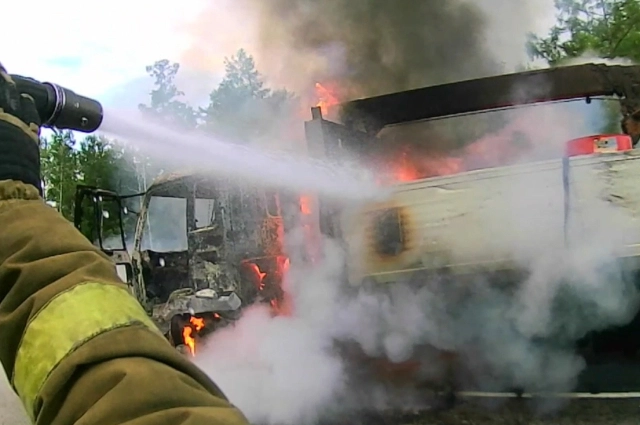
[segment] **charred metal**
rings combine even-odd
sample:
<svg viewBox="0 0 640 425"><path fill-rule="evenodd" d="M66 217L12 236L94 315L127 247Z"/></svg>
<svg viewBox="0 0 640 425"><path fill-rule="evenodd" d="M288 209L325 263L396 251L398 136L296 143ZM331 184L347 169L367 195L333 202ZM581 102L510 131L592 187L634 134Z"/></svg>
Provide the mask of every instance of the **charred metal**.
<svg viewBox="0 0 640 425"><path fill-rule="evenodd" d="M340 119L347 127L359 129L370 134L376 134L385 126L421 120L436 119L451 116L545 102L584 98L588 102L593 98L601 96L616 96L620 98L623 115L629 115L640 108L640 66L613 66L601 64L585 64L494 76L429 87L352 101L342 104Z"/></svg>
<svg viewBox="0 0 640 425"><path fill-rule="evenodd" d="M128 279L124 279L163 332L178 345L181 329L189 324L189 317L206 318L204 327L193 331L193 335L205 334L239 319L241 308L257 302L269 303L282 297L280 287L283 259L283 224L279 193L238 184L197 173L174 173L165 175L156 180L143 195L130 255L123 242L121 249L109 251L117 264L127 264L130 270ZM185 229L186 249L154 250L144 246L144 237L149 237L150 211L153 201L160 199L176 199L183 208L175 227ZM101 204L93 203L93 214L97 218L105 206ZM78 193L98 195L107 196L99 191L79 188ZM84 211L78 208L78 223ZM206 210L205 216L197 209Z"/></svg>

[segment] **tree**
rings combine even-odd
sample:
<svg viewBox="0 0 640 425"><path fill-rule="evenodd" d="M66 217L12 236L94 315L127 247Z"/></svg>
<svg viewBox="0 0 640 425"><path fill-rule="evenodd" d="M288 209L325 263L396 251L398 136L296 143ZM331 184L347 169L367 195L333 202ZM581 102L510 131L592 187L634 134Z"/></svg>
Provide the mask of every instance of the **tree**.
<svg viewBox="0 0 640 425"><path fill-rule="evenodd" d="M148 105L142 104L138 106L148 119L166 124L178 129L191 130L196 129L198 125L198 115L194 109L180 99L185 94L177 88L175 80L180 68L180 64L164 59L156 62L152 65L146 67L146 71L154 80L154 88L150 93L150 101ZM186 222L185 211L171 202L165 202L157 201L152 202L143 239L145 249L163 249L165 240L163 231L171 230L175 227L175 223ZM168 171L150 155L130 148L127 152L132 159L131 164L136 171L139 179L138 192L146 191L150 182L163 172ZM156 220L161 220L169 225L159 227L161 235L151 223Z"/></svg>
<svg viewBox="0 0 640 425"><path fill-rule="evenodd" d="M147 72L155 80L149 104L139 106L151 119L158 119L180 125L186 129L199 129L228 142L257 142L271 134L276 129L280 130L283 117L289 117L287 108L293 104L289 101L293 96L285 90L272 90L266 86L260 74L256 69L253 58L243 50L239 50L235 55L225 60L225 74L219 85L211 92L209 105L196 111L179 98L184 95L176 86L175 80L180 68L179 64L163 60L157 62L147 68ZM175 233L181 229L175 225L185 221L185 204L175 199L155 199L150 203L148 224L143 241L144 246L156 249L185 249L180 245L183 241ZM137 157L145 163L152 179L165 169L151 158ZM159 220L162 226L154 226Z"/></svg>
<svg viewBox="0 0 640 425"><path fill-rule="evenodd" d="M532 59L539 58L543 59L551 66L561 65L568 60L580 57L586 54L605 59L624 59L636 62L640 60L640 0L556 0L557 22L546 37L530 36L527 46ZM619 132L621 111L619 102L608 101L601 104L603 123L600 131L604 133Z"/></svg>
<svg viewBox="0 0 640 425"><path fill-rule="evenodd" d="M569 58L575 58L587 53L593 53L602 58L610 59L619 58L626 58L636 61L640 60L640 0L556 0L555 5L557 12L557 22L546 37L531 35L528 44L529 51L532 58L541 58L545 60L551 65L556 65Z"/></svg>
<svg viewBox="0 0 640 425"><path fill-rule="evenodd" d="M189 129L196 127L197 121L197 116L193 108L178 99L185 94L176 88L175 79L180 67L179 63L170 63L168 59L163 59L156 62L152 65L146 67L147 73L155 79L155 88L150 92L151 98L150 105L139 104L140 110L146 113L151 117L167 122L171 125Z"/></svg>
<svg viewBox="0 0 640 425"><path fill-rule="evenodd" d="M92 186L120 193L136 193L136 173L128 166L129 161L117 143L91 134L79 142L76 141L72 132L66 131L54 134L51 138L42 140L41 148L42 170L45 192L45 200L56 207L61 214L70 221L74 221L76 187L80 184ZM103 221L103 236L108 237L119 232L117 217L118 212L114 205L108 205L110 218ZM81 226L85 235L97 235L95 217L86 213L82 218ZM125 223L128 229L132 229L133 222L130 217Z"/></svg>
<svg viewBox="0 0 640 425"><path fill-rule="evenodd" d="M76 150L78 169L78 179L77 184L92 186L111 191L121 195L125 195L138 193L138 179L137 170L132 165L132 158L127 153L126 148L115 141L91 135L81 141ZM120 231L118 218L120 213L115 202L104 206L110 215L103 220L102 226L103 236L108 237L114 235L119 235ZM88 234L97 234L95 219L85 214L82 225L87 232L93 232ZM124 215L124 226L125 234L132 234L135 226L135 217L131 215ZM136 208L135 205L125 203L125 206Z"/></svg>
<svg viewBox="0 0 640 425"><path fill-rule="evenodd" d="M140 104L139 108L149 120L156 121L169 126L185 130L192 130L198 127L198 114L193 107L179 99L185 94L177 88L175 80L180 68L179 63L172 63L166 59L157 61L152 65L146 67L146 71L154 80L154 88L150 93L150 104ZM165 171L163 166L155 161L149 154L130 148L128 152L136 167L141 182L140 191L147 190L147 181L152 180L160 174Z"/></svg>
<svg viewBox="0 0 640 425"><path fill-rule="evenodd" d="M85 184L107 189L110 189L115 179L113 175L117 174L116 164L114 164L114 157L113 152L110 148L110 143L107 139L91 135L81 141L76 151L78 170L78 181L82 181Z"/></svg>
<svg viewBox="0 0 640 425"><path fill-rule="evenodd" d="M249 143L256 142L272 132L282 120L290 115L290 108L292 104L293 94L285 90L273 90L266 87L262 76L256 69L254 59L244 49L240 49L237 53L229 58L225 58L225 74L218 87L211 92L209 106L200 110L203 115L204 126L207 130L226 141L241 143Z"/></svg>
<svg viewBox="0 0 640 425"><path fill-rule="evenodd" d="M63 216L71 220L73 219L73 209L75 192L75 188L78 179L77 172L77 157L74 147L76 143L72 132L66 131L67 132L56 133L49 139L43 140L41 152L42 172L44 182L45 196L45 200L54 205Z"/></svg>

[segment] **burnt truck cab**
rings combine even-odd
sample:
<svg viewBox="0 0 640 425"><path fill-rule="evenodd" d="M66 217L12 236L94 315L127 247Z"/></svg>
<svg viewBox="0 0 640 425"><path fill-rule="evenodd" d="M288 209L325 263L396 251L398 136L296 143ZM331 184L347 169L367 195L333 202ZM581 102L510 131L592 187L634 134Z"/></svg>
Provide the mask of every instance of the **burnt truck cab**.
<svg viewBox="0 0 640 425"><path fill-rule="evenodd" d="M193 352L195 342L188 343L187 339L201 337L238 319L242 308L257 302L276 303L283 297L279 284L286 259L283 253L283 224L279 196L277 192L229 181L198 172L166 173L157 178L142 196L132 244L126 250L123 226L116 233L123 244L117 252L117 267L126 266L126 280L132 292L168 339L177 347L187 343ZM92 219L99 222L104 214L102 200L107 192L94 189L89 198L94 201ZM77 209L76 220L80 224L88 211ZM101 250L110 253L99 238ZM111 197L121 203L117 194L108 193ZM86 191L78 187L78 193ZM93 242L97 239L88 235Z"/></svg>
<svg viewBox="0 0 640 425"><path fill-rule="evenodd" d="M167 174L158 178L149 188L144 196L135 232L132 255L134 278L134 292L163 331L169 332L173 342L179 344L183 327L196 320L203 323L197 331L207 333L226 323L234 321L238 318L242 307L261 301L270 302L281 295L274 289L284 256L282 247L283 224L277 192L216 178L195 172Z"/></svg>

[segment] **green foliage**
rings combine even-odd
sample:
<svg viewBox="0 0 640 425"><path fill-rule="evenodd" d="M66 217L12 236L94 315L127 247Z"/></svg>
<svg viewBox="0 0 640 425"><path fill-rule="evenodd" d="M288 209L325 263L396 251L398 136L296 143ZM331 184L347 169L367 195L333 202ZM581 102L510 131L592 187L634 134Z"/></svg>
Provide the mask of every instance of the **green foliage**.
<svg viewBox="0 0 640 425"><path fill-rule="evenodd" d="M150 118L187 130L199 127L228 140L239 142L253 142L277 125L277 119L287 114L293 95L285 90L272 90L266 87L261 75L256 69L253 58L242 49L233 56L225 60L225 75L217 88L211 92L209 106L197 109L180 99L185 94L175 85L180 66L165 59L146 67L147 74L154 79L154 87L150 94L149 104L141 104L138 108ZM41 157L46 200L53 205L69 220L73 220L76 188L78 184L93 186L125 195L144 192L156 176L166 170L150 157L129 146L93 134L77 142L72 132L60 132L42 140ZM108 238L119 234L116 218L118 213L111 205L104 204L111 218L103 220L103 237ZM86 213L82 217L81 227L85 235L96 234L96 216ZM168 217L174 217L177 221L184 212L158 204L153 210L164 220ZM132 235L137 215L128 213L125 217L125 233ZM138 211L140 198L134 198L126 203L129 211Z"/></svg>
<svg viewBox="0 0 640 425"><path fill-rule="evenodd" d="M621 107L620 103L614 100L607 100L602 103L603 124L599 130L600 133L605 134L620 133L621 130L620 123L622 115Z"/></svg>
<svg viewBox="0 0 640 425"><path fill-rule="evenodd" d="M180 67L178 63L171 63L166 59L155 62L153 65L145 67L147 72L155 81L155 88L150 92L151 100L150 105L139 104L140 110L149 114L149 116L166 122L168 121L171 125L186 128L195 128L197 121L197 116L193 108L178 99L185 94L178 89L175 83L175 79Z"/></svg>
<svg viewBox="0 0 640 425"><path fill-rule="evenodd" d="M635 62L640 61L640 0L554 0L557 13L557 21L546 37L530 35L528 43L529 53L532 59L538 58L544 60L551 66L561 65L568 60L586 55L607 59L625 59ZM620 106L618 102L608 101L601 104L604 124L601 129L601 133L616 133L620 131Z"/></svg>
<svg viewBox="0 0 640 425"><path fill-rule="evenodd" d="M285 90L273 90L266 87L262 76L256 69L254 60L245 50L241 49L230 58L225 58L225 75L217 88L212 91L209 97L210 101L208 107L199 109L203 116L204 125L207 130L227 141L239 143L249 143L256 142L265 132L274 127L274 122L289 112L289 107L293 94Z"/></svg>
<svg viewBox="0 0 640 425"><path fill-rule="evenodd" d="M73 133L67 131L54 134L51 138L43 140L41 149L43 178L45 185L45 200L53 205L68 219L72 221L74 217L75 195L77 185L81 184L119 192L132 193L136 178L128 164L129 160L124 154L123 150L114 142L101 137L91 135L78 142L74 138ZM118 211L111 206L109 208L111 219L104 221L104 236L108 237L118 232L117 220L115 218ZM81 225L86 235L97 235L97 224L93 216L85 213Z"/></svg>
<svg viewBox="0 0 640 425"><path fill-rule="evenodd" d="M557 22L546 37L531 35L528 45L529 51L532 58L542 58L552 65L559 64L565 59L578 57L586 53L593 53L603 58L626 58L636 61L640 60L640 0L556 0L555 4L557 11Z"/></svg>
<svg viewBox="0 0 640 425"><path fill-rule="evenodd" d="M165 123L187 129L201 128L227 141L243 143L251 143L273 127L278 118L288 114L293 94L285 90L272 90L266 86L262 76L256 68L254 58L241 48L236 54L224 60L225 74L218 86L210 93L208 106L197 110L179 99L185 94L177 88L175 81L180 68L179 63L172 63L166 59L161 60L146 68L147 73L154 79L154 88L150 93L150 104L139 104L140 110L148 114L151 119L157 119Z"/></svg>
<svg viewBox="0 0 640 425"><path fill-rule="evenodd" d="M45 188L45 196L47 201L55 205L62 214L68 219L72 219L75 192L75 188L78 181L78 158L74 149L76 142L71 132L64 132L53 135L49 140L43 140L41 153L42 171Z"/></svg>
<svg viewBox="0 0 640 425"><path fill-rule="evenodd" d="M225 59L225 74L217 87L210 93L208 105L204 108L195 109L180 99L185 94L178 89L175 82L180 66L165 59L147 67L147 71L154 80L154 88L150 93L150 103L140 105L140 109L153 119L189 130L197 128L226 141L241 143L256 143L277 129L281 130L282 117L289 116L289 109L293 95L285 90L273 90L267 87L262 77L256 69L254 59L243 50L239 50L234 56ZM176 237L176 231L181 232L181 227L174 226L168 227L166 223L185 223L185 206L180 200L154 198L150 204L149 217L143 238L143 246L159 249L184 249L185 238ZM162 172L177 171L164 169L163 164L154 163L153 159L138 155L137 157L145 163L145 178L150 181ZM182 236L186 236L183 229Z"/></svg>

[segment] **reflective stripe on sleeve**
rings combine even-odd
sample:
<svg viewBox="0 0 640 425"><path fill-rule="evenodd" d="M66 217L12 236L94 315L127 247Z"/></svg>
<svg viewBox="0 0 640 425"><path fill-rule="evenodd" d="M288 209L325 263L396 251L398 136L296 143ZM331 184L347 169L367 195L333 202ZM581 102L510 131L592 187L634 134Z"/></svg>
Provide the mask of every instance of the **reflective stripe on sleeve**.
<svg viewBox="0 0 640 425"><path fill-rule="evenodd" d="M107 331L140 323L161 334L135 298L123 287L110 284L92 283L82 283L58 294L37 312L27 326L18 350L12 379L12 383L32 420L36 417L35 403L49 375L64 358L89 340Z"/></svg>

